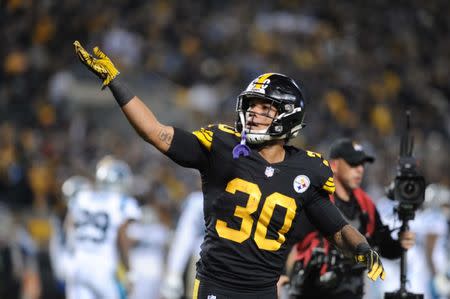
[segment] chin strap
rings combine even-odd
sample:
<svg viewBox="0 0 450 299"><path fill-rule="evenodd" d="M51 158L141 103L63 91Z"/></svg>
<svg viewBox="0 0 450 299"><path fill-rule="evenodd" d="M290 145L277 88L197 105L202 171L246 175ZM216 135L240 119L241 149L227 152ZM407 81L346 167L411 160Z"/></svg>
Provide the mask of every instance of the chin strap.
<svg viewBox="0 0 450 299"><path fill-rule="evenodd" d="M233 156L234 159L238 159L241 156L245 156L243 157L250 155L250 149L246 144L246 133L244 128L242 131L241 138L241 140L239 144L234 147L232 152Z"/></svg>

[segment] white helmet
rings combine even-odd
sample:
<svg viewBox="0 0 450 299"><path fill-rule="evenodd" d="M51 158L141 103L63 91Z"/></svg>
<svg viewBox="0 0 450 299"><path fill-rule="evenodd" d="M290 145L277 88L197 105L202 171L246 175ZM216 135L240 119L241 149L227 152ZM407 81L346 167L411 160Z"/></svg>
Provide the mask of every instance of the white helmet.
<svg viewBox="0 0 450 299"><path fill-rule="evenodd" d="M130 168L128 164L111 156L106 156L97 163L96 170L96 183L98 187L104 189L123 193L127 193L130 190L132 182L132 173Z"/></svg>
<svg viewBox="0 0 450 299"><path fill-rule="evenodd" d="M450 205L450 191L446 186L438 184L431 184L426 187L425 192L425 207L427 208L431 208L440 209L445 205Z"/></svg>
<svg viewBox="0 0 450 299"><path fill-rule="evenodd" d="M87 178L82 176L75 175L70 177L66 179L62 185L62 192L66 200L68 200L73 197L79 192L82 190L87 190L92 189L92 185L91 181Z"/></svg>

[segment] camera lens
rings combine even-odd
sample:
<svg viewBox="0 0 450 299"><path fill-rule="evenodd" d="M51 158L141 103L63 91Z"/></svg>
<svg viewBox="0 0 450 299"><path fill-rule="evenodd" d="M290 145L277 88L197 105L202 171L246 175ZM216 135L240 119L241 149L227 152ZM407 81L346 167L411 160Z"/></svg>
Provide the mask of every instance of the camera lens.
<svg viewBox="0 0 450 299"><path fill-rule="evenodd" d="M401 197L406 200L409 201L417 201L420 196L421 189L419 184L418 183L418 182L408 180L400 183L399 189Z"/></svg>
<svg viewBox="0 0 450 299"><path fill-rule="evenodd" d="M404 191L407 194L414 194L414 193L416 189L416 188L415 184L407 183L409 184L406 184Z"/></svg>

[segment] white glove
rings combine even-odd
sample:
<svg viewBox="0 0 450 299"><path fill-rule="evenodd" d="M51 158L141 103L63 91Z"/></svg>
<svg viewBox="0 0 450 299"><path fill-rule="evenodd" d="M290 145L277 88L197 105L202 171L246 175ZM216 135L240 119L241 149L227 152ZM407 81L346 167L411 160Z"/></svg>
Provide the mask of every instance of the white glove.
<svg viewBox="0 0 450 299"><path fill-rule="evenodd" d="M184 286L182 274L178 273L168 273L165 277L162 284L161 290L161 294L163 298L168 299L180 299L183 294L184 290Z"/></svg>

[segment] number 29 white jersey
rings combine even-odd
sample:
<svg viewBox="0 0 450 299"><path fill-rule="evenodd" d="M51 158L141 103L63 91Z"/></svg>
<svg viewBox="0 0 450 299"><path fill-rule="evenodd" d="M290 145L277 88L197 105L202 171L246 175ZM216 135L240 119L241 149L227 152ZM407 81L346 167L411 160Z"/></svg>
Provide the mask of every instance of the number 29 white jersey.
<svg viewBox="0 0 450 299"><path fill-rule="evenodd" d="M106 191L89 190L78 193L69 203L69 213L73 222L73 230L71 233L71 245L75 258L88 259L92 258L109 264L112 270L116 267L118 259L117 239L119 226L129 219L139 220L141 216L141 211L135 199L118 193Z"/></svg>

